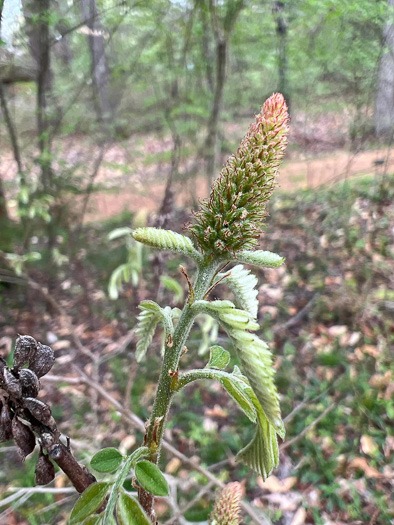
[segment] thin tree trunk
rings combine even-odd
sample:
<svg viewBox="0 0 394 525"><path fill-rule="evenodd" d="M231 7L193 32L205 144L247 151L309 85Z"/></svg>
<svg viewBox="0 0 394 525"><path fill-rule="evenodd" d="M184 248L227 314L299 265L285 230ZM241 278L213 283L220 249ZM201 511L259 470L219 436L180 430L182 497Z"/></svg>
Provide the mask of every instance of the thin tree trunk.
<svg viewBox="0 0 394 525"><path fill-rule="evenodd" d="M375 118L375 128L377 135L390 135L394 130L394 25L392 15L394 8L394 0L388 0L388 4L390 12L389 23L386 24L383 33L383 42L384 50L381 57L378 77L376 97Z"/></svg>
<svg viewBox="0 0 394 525"><path fill-rule="evenodd" d="M108 124L112 121L114 109L110 97L110 72L105 49L104 30L99 19L95 0L80 0L82 14L89 29L89 33L87 37L91 58L91 66L94 94L95 106L98 119Z"/></svg>
<svg viewBox="0 0 394 525"><path fill-rule="evenodd" d="M50 64L50 48L49 17L51 0L23 0L23 7L26 24L26 31L28 35L31 53L37 64L37 90L36 101L38 146L39 150L39 163L41 170L41 190L46 194L56 196L56 190L51 156L52 136L50 125L49 107L51 102L52 74ZM47 248L51 258L56 244L56 218L53 209L50 210L51 218L47 229L48 241ZM51 290L54 284L52 272L48 272L48 286Z"/></svg>
<svg viewBox="0 0 394 525"><path fill-rule="evenodd" d="M288 25L285 12L285 2L278 0L274 2L273 10L276 26L276 32L278 40L278 91L283 94L286 100L288 108L290 108L290 99L288 79L288 70L287 47Z"/></svg>
<svg viewBox="0 0 394 525"><path fill-rule="evenodd" d="M206 168L209 187L211 186L215 169L218 152L218 142L217 138L218 134L218 127L219 119L222 107L223 96L223 92L225 84L227 59L227 39L218 39L216 46L216 75L214 96L208 127L208 132L205 144L206 152Z"/></svg>
<svg viewBox="0 0 394 525"><path fill-rule="evenodd" d="M207 136L204 144L206 164L206 170L209 187L211 186L215 170L219 147L218 140L218 128L221 110L222 110L223 96L226 78L226 72L230 39L235 23L244 5L244 0L228 0L227 8L224 16L221 21L219 18L216 0L209 0L209 7L216 44L216 69L214 94L208 126Z"/></svg>

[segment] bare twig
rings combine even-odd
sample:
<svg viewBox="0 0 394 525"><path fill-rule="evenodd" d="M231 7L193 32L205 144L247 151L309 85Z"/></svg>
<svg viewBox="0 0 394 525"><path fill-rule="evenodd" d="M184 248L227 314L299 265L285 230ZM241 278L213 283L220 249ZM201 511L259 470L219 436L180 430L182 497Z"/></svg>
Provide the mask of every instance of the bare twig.
<svg viewBox="0 0 394 525"><path fill-rule="evenodd" d="M195 505L198 501L204 497L206 493L210 491L214 484L211 480L208 484L201 488L201 489L193 499L185 505L182 509L175 513L175 515L164 523L164 525L176 525L180 517L184 516L185 513Z"/></svg>
<svg viewBox="0 0 394 525"><path fill-rule="evenodd" d="M338 405L334 402L326 408L320 415L299 434L290 440L284 443L279 447L281 452L287 448L293 445L300 440L315 426L330 412Z"/></svg>
<svg viewBox="0 0 394 525"><path fill-rule="evenodd" d="M311 309L314 304L319 297L319 293L316 293L304 307L293 317L283 324L278 326L273 329L276 334L284 332L288 329L293 327L297 325L307 314Z"/></svg>

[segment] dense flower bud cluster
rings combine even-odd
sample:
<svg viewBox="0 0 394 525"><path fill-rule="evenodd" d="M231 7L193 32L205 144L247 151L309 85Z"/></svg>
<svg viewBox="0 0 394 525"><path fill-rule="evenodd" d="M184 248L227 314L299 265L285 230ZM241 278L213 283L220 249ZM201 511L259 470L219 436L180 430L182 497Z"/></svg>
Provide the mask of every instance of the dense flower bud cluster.
<svg viewBox="0 0 394 525"><path fill-rule="evenodd" d="M194 215L194 222L187 226L203 251L217 255L223 255L227 252L235 252L255 246L261 233L264 220L267 214L266 205L276 184L276 176L287 144L288 126L289 120L286 103L282 94L276 93L267 100L243 139L236 153L228 159L218 178L213 184L209 199L202 202L199 209Z"/></svg>
<svg viewBox="0 0 394 525"><path fill-rule="evenodd" d="M225 486L219 494L215 502L214 508L210 518L210 525L238 525L240 522L240 503L242 496L242 485L236 481Z"/></svg>

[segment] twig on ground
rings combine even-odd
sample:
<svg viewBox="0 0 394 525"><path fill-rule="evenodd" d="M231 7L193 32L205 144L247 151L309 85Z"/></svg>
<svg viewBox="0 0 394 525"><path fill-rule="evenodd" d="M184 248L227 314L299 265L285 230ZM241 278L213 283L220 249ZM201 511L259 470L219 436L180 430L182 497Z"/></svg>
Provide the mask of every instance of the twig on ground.
<svg viewBox="0 0 394 525"><path fill-rule="evenodd" d="M214 485L212 481L210 481L203 487L201 489L193 499L189 502L181 509L171 518L164 523L164 525L175 525L180 517L184 516L185 513L195 505L198 501L204 497L206 493L210 491L213 485Z"/></svg>
<svg viewBox="0 0 394 525"><path fill-rule="evenodd" d="M337 402L334 402L326 408L313 422L306 427L305 427L303 431L292 439L284 443L280 446L280 450L281 452L295 443L301 439L315 426L330 412L337 406Z"/></svg>
<svg viewBox="0 0 394 525"><path fill-rule="evenodd" d="M274 327L274 333L277 334L282 333L291 328L297 325L306 315L309 312L316 301L319 298L320 294L316 293L309 301L295 316L291 318L285 323L278 326Z"/></svg>

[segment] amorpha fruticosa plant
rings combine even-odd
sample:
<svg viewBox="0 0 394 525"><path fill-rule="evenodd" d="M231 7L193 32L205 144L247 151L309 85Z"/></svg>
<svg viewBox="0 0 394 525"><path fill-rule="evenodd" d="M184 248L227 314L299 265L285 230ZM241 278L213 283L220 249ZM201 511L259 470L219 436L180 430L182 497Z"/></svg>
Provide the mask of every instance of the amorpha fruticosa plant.
<svg viewBox="0 0 394 525"><path fill-rule="evenodd" d="M164 328L165 348L154 403L142 446L126 457L114 448L100 450L91 460L91 466L98 472L115 472L114 480L95 482L94 477L78 464L62 441L48 405L38 400L39 378L52 367L53 359L50 349L28 336L18 338L12 369L1 362L1 439L13 438L23 456L30 454L37 440L41 448L36 477L37 483L45 483L53 478L53 460L65 471L82 495L71 512L70 523L98 524L155 523L154 497L167 495L167 483L158 466L164 431L173 396L193 382L210 379L218 381L256 427L254 438L238 453L237 458L253 469L265 479L279 463L277 435L283 438L285 434L274 377L273 358L267 344L257 336L258 322L257 279L243 264L276 269L285 260L275 253L256 249L267 212L267 204L275 187L278 169L286 148L289 122L286 104L282 94L273 94L265 103L235 154L230 157L212 186L209 198L202 202L186 228L190 236L152 227L138 228L132 232L132 237L137 241L157 249L178 253L193 260L197 269L194 279L190 279L185 269L181 267L190 291L181 311L149 300L141 302L136 331L138 338L136 357L138 363L143 359L159 324ZM227 350L217 345L210 348L210 358L205 368L181 371L179 366L194 320L201 314L213 317L227 334L240 364L231 371L225 371L231 357ZM212 523L224 525L220 517L232 506L232 499L224 492L218 500L211 518ZM235 301L211 299L212 292L219 283L229 286ZM137 499L123 491L123 483L130 471L134 472ZM237 522L237 512L235 508L233 523ZM76 471L70 472L70 464Z"/></svg>

